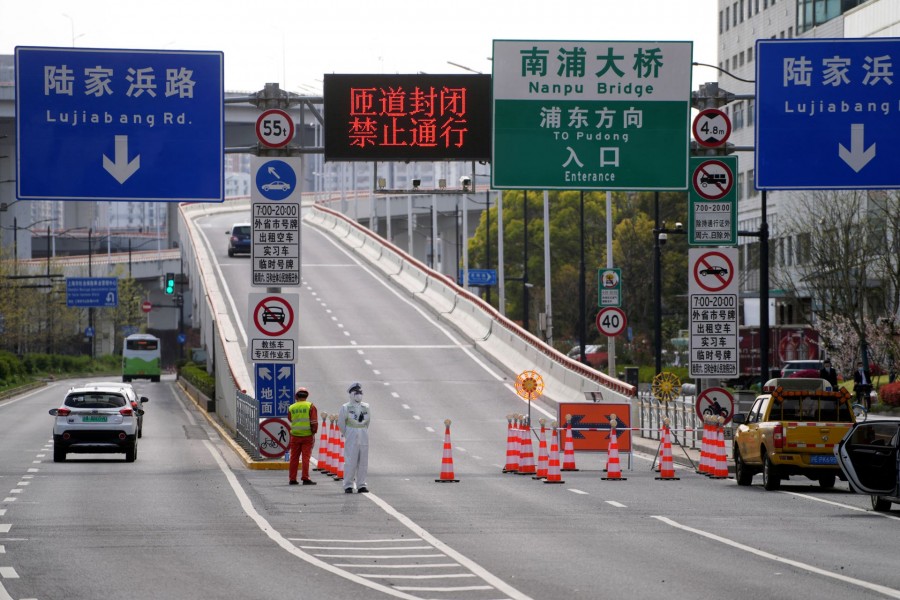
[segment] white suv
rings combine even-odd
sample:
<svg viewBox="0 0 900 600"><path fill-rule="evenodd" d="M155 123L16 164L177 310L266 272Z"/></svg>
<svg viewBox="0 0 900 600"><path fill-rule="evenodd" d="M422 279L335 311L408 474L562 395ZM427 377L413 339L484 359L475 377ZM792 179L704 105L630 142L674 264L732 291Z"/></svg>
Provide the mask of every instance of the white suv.
<svg viewBox="0 0 900 600"><path fill-rule="evenodd" d="M90 383L69 389L62 406L48 411L56 417L53 428L54 450L54 462L64 462L68 453L124 453L126 462L133 462L137 455L138 429L138 418L127 391L119 384Z"/></svg>

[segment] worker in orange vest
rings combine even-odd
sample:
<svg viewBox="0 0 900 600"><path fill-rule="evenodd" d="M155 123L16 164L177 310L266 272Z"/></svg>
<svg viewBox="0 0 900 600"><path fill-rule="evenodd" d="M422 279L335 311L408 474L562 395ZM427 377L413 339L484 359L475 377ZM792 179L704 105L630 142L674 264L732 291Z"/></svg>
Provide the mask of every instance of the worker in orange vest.
<svg viewBox="0 0 900 600"><path fill-rule="evenodd" d="M309 464L315 442L315 437L318 427L317 409L313 403L308 400L309 392L305 387L300 387L295 394L296 401L288 408L291 424L291 434L289 450L289 485L297 485L298 462L302 459L301 482L305 485L316 485L316 482L309 478Z"/></svg>

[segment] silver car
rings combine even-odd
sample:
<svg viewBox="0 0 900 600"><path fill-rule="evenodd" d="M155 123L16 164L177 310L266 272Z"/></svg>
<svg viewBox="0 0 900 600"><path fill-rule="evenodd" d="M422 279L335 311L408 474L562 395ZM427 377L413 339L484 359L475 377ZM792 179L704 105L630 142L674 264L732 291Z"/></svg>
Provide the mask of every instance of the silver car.
<svg viewBox="0 0 900 600"><path fill-rule="evenodd" d="M49 410L50 414L55 417L53 428L54 452L54 462L64 462L68 453L124 453L126 462L132 462L137 458L138 435L138 416L127 392L120 384L113 385L97 383L69 388L62 406Z"/></svg>
<svg viewBox="0 0 900 600"><path fill-rule="evenodd" d="M845 475L851 488L857 493L870 495L873 511L890 511L892 503L900 503L900 456L897 451L900 446L900 420L863 420L853 426L835 448L838 463Z"/></svg>

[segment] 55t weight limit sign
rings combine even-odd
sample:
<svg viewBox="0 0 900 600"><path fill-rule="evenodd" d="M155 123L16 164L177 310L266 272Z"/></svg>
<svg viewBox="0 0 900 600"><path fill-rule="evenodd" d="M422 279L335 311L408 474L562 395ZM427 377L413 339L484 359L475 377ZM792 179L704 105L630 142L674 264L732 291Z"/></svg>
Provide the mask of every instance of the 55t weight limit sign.
<svg viewBox="0 0 900 600"><path fill-rule="evenodd" d="M611 337L617 336L624 332L627 325L627 321L625 313L621 309L614 307L606 307L599 311L596 318L596 324L599 332L604 335Z"/></svg>

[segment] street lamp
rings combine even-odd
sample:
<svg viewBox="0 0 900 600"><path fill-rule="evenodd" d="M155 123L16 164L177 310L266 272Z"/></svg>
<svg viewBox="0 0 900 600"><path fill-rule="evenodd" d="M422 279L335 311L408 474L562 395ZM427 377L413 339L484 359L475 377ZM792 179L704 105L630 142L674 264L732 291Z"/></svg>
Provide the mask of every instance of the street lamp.
<svg viewBox="0 0 900 600"><path fill-rule="evenodd" d="M666 242L669 235L682 235L687 234L681 222L676 224L674 229L665 228L665 223L661 223L659 217L659 192L654 193L656 227L653 231L654 237L654 310L655 318L654 333L655 375L662 372L662 301L661 278L661 248Z"/></svg>

